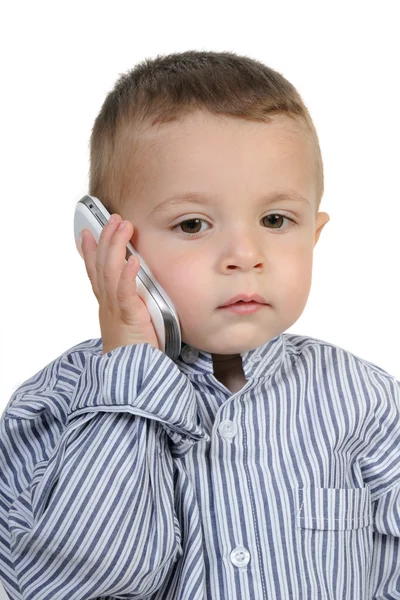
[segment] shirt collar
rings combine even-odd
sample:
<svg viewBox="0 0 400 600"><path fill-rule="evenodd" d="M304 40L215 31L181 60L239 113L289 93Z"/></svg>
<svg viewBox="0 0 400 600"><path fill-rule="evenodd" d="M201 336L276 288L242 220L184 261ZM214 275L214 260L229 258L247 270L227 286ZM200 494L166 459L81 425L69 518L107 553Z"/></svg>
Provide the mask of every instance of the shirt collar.
<svg viewBox="0 0 400 600"><path fill-rule="evenodd" d="M280 334L264 344L254 349L248 351L241 354L243 371L246 379L254 377L264 377L269 375L283 361L285 354L285 346L283 334ZM213 362L211 353L196 348L182 342L181 345L181 352L175 362L182 373L188 376L202 376L208 373L214 374Z"/></svg>

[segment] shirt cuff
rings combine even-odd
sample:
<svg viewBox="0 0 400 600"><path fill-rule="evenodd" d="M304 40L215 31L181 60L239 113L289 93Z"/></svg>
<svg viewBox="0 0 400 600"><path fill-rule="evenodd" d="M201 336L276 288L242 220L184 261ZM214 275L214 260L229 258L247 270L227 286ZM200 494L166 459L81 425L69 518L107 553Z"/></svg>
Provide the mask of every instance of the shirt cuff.
<svg viewBox="0 0 400 600"><path fill-rule="evenodd" d="M88 351L84 352L84 364L71 403L69 418L88 411L127 412L158 421L163 425L174 445L173 454L179 455L185 452L198 440L209 441L209 437L201 424L197 410L197 400L193 386L189 380L166 354L148 343L119 347L105 354L95 354ZM82 361L82 351L79 357Z"/></svg>

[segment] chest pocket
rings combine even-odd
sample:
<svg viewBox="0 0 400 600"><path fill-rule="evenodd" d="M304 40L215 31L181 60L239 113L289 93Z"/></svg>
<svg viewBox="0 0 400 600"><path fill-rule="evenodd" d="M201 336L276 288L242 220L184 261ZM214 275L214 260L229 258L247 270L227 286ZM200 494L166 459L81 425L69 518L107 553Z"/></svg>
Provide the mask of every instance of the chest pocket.
<svg viewBox="0 0 400 600"><path fill-rule="evenodd" d="M369 579L372 556L372 508L369 488L309 488L295 488L297 510L296 515L297 556L299 556L302 585L302 599L316 599L365 600L369 598Z"/></svg>

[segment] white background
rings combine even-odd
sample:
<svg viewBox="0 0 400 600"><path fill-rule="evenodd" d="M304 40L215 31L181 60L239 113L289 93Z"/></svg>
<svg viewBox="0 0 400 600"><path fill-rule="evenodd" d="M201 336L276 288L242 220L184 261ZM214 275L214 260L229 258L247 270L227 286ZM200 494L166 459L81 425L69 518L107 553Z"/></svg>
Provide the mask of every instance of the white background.
<svg viewBox="0 0 400 600"><path fill-rule="evenodd" d="M211 2L83 2L79 4L41 1L4 3L1 15L1 197L2 219L1 251L0 410L4 409L14 389L74 344L100 335L96 301L73 238L73 215L76 202L87 192L88 144L92 125L104 99L119 75L146 57L186 50L228 50L255 58L278 70L296 86L310 111L318 131L325 165L325 192L321 207L331 218L315 249L313 284L306 310L290 331L326 340L378 365L400 379L399 346L400 333L399 250L400 218L399 178L400 102L399 71L400 43L396 2L337 1Z"/></svg>
<svg viewBox="0 0 400 600"><path fill-rule="evenodd" d="M317 337L342 347L400 377L399 346L400 333L399 250L400 218L399 178L400 102L399 69L400 45L396 2L283 2L209 2L186 2L82 2L78 5L56 2L10 2L1 14L1 196L2 218L1 252L0 410L4 409L14 389L74 344L100 335L96 301L73 238L73 215L76 202L87 192L90 130L103 102L119 75L146 57L190 49L228 50L255 58L279 71L297 87L310 111L318 132L325 166L325 193L320 208L331 216L314 251L313 285L307 306L299 321L288 331Z"/></svg>

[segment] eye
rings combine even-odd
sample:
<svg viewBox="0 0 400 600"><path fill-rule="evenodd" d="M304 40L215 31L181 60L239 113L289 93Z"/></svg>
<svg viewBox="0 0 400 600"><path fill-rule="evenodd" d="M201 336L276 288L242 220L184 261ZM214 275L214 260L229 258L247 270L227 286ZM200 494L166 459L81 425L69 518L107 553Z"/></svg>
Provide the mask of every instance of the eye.
<svg viewBox="0 0 400 600"><path fill-rule="evenodd" d="M203 222L206 223L206 221L202 219L197 218L193 218L193 219L182 221L172 228L173 230L177 230L177 228L182 226L188 230L186 231L179 231L176 233L182 233L187 237L195 237L196 233L197 234L202 232L198 230L199 224L199 222Z"/></svg>
<svg viewBox="0 0 400 600"><path fill-rule="evenodd" d="M264 217L262 218L265 219L271 219L270 224L275 225L276 221L276 218L278 218L278 225L281 221L281 219L295 223L294 222L294 220L290 218L280 214L271 214ZM282 227L272 227L272 229L282 229ZM271 222L272 220L272 224Z"/></svg>
<svg viewBox="0 0 400 600"><path fill-rule="evenodd" d="M204 219L194 218L188 220L182 221L173 227L172 230L174 231L176 230L178 234L183 234L184 237L189 237L194 238L198 236L202 231L198 229L201 222L207 223ZM296 222L290 218L280 214L271 214L262 218L268 220L272 227L267 227L268 229L283 230L282 226L278 226L280 225L282 219L287 221ZM179 232L178 228L183 228ZM276 217L279 220L276 223Z"/></svg>

